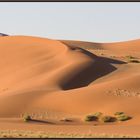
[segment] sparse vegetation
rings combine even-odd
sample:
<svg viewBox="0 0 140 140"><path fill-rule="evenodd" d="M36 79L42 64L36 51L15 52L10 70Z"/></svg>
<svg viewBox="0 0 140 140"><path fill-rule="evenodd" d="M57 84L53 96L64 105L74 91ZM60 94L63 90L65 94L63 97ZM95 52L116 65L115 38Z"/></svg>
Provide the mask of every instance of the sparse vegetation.
<svg viewBox="0 0 140 140"><path fill-rule="evenodd" d="M85 119L85 121L95 121L108 122L123 121L125 121L131 119L131 117L127 115L123 112L118 112L114 113L115 117L111 116L106 115L108 116L101 116L104 114L100 112L96 112L95 114L91 115L87 115Z"/></svg>
<svg viewBox="0 0 140 140"><path fill-rule="evenodd" d="M140 63L140 61L135 59L131 59L129 60L128 61L128 62L135 63Z"/></svg>
<svg viewBox="0 0 140 140"><path fill-rule="evenodd" d="M127 62L132 63L140 63L139 59L138 61L137 58L130 55L128 55L127 57L126 55Z"/></svg>
<svg viewBox="0 0 140 140"><path fill-rule="evenodd" d="M120 114L117 118L118 121L125 121L131 119L131 117L127 115L123 114L121 116Z"/></svg>
<svg viewBox="0 0 140 140"><path fill-rule="evenodd" d="M111 122L115 121L115 118L111 116L103 116L101 119L101 121L106 122Z"/></svg>
<svg viewBox="0 0 140 140"><path fill-rule="evenodd" d="M104 55L104 53L100 53L100 55Z"/></svg>
<svg viewBox="0 0 140 140"><path fill-rule="evenodd" d="M30 115L26 114L24 114L23 117L23 121L26 122L33 120L32 119Z"/></svg>
<svg viewBox="0 0 140 140"><path fill-rule="evenodd" d="M98 118L102 116L104 114L100 112L97 112L93 115L96 116Z"/></svg>
<svg viewBox="0 0 140 140"><path fill-rule="evenodd" d="M114 56L109 56L112 58L116 58L116 56L112 55Z"/></svg>
<svg viewBox="0 0 140 140"><path fill-rule="evenodd" d="M113 115L115 115L118 121L125 121L131 119L131 117L127 115L123 112L117 112Z"/></svg>
<svg viewBox="0 0 140 140"><path fill-rule="evenodd" d="M91 115L87 115L85 119L85 121L96 121L101 117L103 113L99 112L97 112Z"/></svg>
<svg viewBox="0 0 140 140"><path fill-rule="evenodd" d="M125 57L128 59L134 59L136 58L130 55L129 55Z"/></svg>
<svg viewBox="0 0 140 140"><path fill-rule="evenodd" d="M124 112L117 112L113 114L115 115L115 116L124 114Z"/></svg>
<svg viewBox="0 0 140 140"><path fill-rule="evenodd" d="M87 115L85 119L85 121L95 121L99 118L97 116L93 115Z"/></svg>

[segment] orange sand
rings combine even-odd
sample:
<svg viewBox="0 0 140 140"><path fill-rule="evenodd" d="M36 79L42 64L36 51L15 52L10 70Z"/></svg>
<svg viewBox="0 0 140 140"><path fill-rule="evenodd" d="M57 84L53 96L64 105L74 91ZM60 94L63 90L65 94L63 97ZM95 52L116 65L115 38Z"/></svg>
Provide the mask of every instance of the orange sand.
<svg viewBox="0 0 140 140"><path fill-rule="evenodd" d="M80 133L87 133L86 128L91 129L90 133L106 133L110 134L114 133L123 134L135 134L140 135L139 128L140 130L140 111L138 108L140 105L140 63L127 63L124 56L131 55L139 60L140 56L140 40L115 43L89 43L77 41L59 41L36 37L22 36L5 36L0 38L0 93L0 130L5 129L25 129L26 124L14 121L13 118L19 118L22 114L27 113L38 119L49 119L53 122L55 122L61 126L61 131L67 132L74 131ZM83 118L88 114L91 114L99 111L105 113L103 114L111 115L118 111L123 111L132 117L132 119L121 123L116 122L116 123L105 124L94 126L90 123L83 122ZM76 119L74 124L71 123L70 128L67 124L59 124L59 120L65 117ZM42 130L54 131L58 131L58 125L51 125L46 123L42 125ZM39 124L33 123L29 123L27 129L37 130ZM1 120L7 117L11 122ZM92 48L86 48L90 44ZM82 125L81 129L77 126ZM131 131L136 128L135 132Z"/></svg>

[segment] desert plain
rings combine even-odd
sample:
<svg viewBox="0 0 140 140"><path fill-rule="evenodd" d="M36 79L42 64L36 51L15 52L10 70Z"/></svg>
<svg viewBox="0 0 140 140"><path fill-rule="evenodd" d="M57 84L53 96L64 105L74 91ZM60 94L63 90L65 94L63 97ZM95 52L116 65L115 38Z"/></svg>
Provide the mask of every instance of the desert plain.
<svg viewBox="0 0 140 140"><path fill-rule="evenodd" d="M15 35L17 36L1 36L0 39L0 137L29 137L27 138L34 137L55 137L60 138L75 137L79 138L84 137L140 137L140 74L140 39L121 42L107 43L100 43L66 40L57 40L45 38L29 36ZM115 115L116 112L122 113L130 118L123 121L117 119L119 115ZM93 115L101 112L101 116L95 120L88 120L86 116ZM112 121L104 121L102 117L109 116L115 119ZM29 120L25 120L27 116L31 118Z"/></svg>

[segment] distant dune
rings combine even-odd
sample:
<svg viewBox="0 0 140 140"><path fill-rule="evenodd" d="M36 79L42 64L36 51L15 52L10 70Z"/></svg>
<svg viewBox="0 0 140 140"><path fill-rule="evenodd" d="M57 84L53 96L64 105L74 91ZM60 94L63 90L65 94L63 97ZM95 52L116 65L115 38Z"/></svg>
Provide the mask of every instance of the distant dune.
<svg viewBox="0 0 140 140"><path fill-rule="evenodd" d="M80 41L66 40L60 40L61 42L69 46L79 47L85 49L92 49L90 50L94 49L92 50L97 49L103 49L103 47L101 43L96 43L90 42Z"/></svg>
<svg viewBox="0 0 140 140"><path fill-rule="evenodd" d="M43 38L27 36L7 36L0 38L0 91L0 118L6 118L17 117L27 112L30 114L40 114L48 113L49 118L54 119L59 119L66 116L79 117L80 120L88 114L100 111L106 114L111 115L118 111L123 111L134 118L122 124L130 126L132 125L140 125L139 119L140 113L138 106L140 106L140 63L128 63L125 57L131 55L139 60L140 56L140 40L116 43L102 43L104 44L76 41L66 41L64 40L60 41Z"/></svg>
<svg viewBox="0 0 140 140"><path fill-rule="evenodd" d="M9 36L6 34L0 33L0 36Z"/></svg>
<svg viewBox="0 0 140 140"><path fill-rule="evenodd" d="M126 49L126 51L139 51L140 49L139 44L140 46L140 39L138 39L136 40L127 41L121 42L108 43L104 43L88 42L81 41L65 40L59 40L62 42L67 45L72 46L79 47L85 49L94 50L98 49L96 50L101 49L111 49L120 51Z"/></svg>

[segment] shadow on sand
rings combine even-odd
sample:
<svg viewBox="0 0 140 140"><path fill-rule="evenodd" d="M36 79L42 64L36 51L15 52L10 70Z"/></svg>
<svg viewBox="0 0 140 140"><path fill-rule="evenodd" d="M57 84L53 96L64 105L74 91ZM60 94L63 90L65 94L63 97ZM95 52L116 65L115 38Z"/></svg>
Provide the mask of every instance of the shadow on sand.
<svg viewBox="0 0 140 140"><path fill-rule="evenodd" d="M43 120L31 119L30 122L38 123L45 124L55 124L55 123L48 121Z"/></svg>
<svg viewBox="0 0 140 140"><path fill-rule="evenodd" d="M83 53L87 55L93 59L94 60L95 60L94 62L85 69L80 71L75 77L71 78L68 82L63 85L63 90L67 90L83 87L87 86L92 82L99 78L101 78L101 77L106 75L116 70L117 68L112 64L126 64L126 62L121 61L109 58L103 57L99 57L81 48L77 48L79 50ZM74 49L76 50L76 48Z"/></svg>

